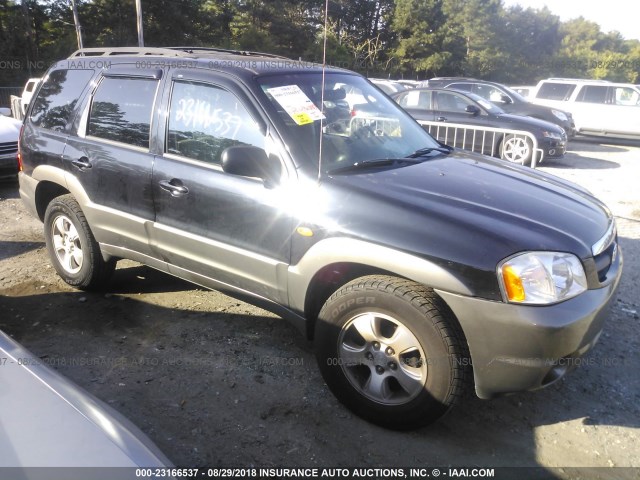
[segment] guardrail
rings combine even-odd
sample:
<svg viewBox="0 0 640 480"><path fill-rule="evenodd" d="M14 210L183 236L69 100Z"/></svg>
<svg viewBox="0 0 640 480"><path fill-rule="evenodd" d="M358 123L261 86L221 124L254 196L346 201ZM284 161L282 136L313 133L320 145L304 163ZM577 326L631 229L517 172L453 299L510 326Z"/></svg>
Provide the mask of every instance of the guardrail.
<svg viewBox="0 0 640 480"><path fill-rule="evenodd" d="M542 149L538 148L537 138L532 133L525 131L490 127L472 126L463 124L447 123L432 121L418 120L418 123L434 137L442 142L455 147L474 152L501 158L517 163L524 163L520 160L525 160L528 155L528 148L531 153L531 167L534 168L543 159L544 153Z"/></svg>

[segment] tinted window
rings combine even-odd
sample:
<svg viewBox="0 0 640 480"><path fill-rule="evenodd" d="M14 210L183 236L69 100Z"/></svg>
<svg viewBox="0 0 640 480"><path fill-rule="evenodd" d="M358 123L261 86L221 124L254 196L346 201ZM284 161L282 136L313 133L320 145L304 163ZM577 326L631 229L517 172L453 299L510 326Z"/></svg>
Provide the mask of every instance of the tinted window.
<svg viewBox="0 0 640 480"><path fill-rule="evenodd" d="M443 111L454 112L465 112L466 107L474 103L468 100L461 96L453 93L441 92L437 92L436 95L438 109Z"/></svg>
<svg viewBox="0 0 640 480"><path fill-rule="evenodd" d="M505 94L499 89L493 86L484 84L474 84L472 92L492 102L503 102L503 97Z"/></svg>
<svg viewBox="0 0 640 480"><path fill-rule="evenodd" d="M406 108L416 108L429 110L431 107L431 91L426 91L413 90L408 92L402 96L399 102L400 105Z"/></svg>
<svg viewBox="0 0 640 480"><path fill-rule="evenodd" d="M638 91L628 87L614 87L614 101L616 105L635 106L640 105L640 94Z"/></svg>
<svg viewBox="0 0 640 480"><path fill-rule="evenodd" d="M472 91L472 84L464 83L453 83L455 84L448 85L447 88L450 88L465 91Z"/></svg>
<svg viewBox="0 0 640 480"><path fill-rule="evenodd" d="M208 85L184 82L176 82L173 87L169 119L166 151L193 159L219 165L222 151L228 147L236 145L250 145L265 149L265 136L237 97L224 89Z"/></svg>
<svg viewBox="0 0 640 480"><path fill-rule="evenodd" d="M58 70L51 72L45 80L42 87L33 103L33 107L31 111L31 120L34 125L53 130L63 130L69 122L78 101L79 96L93 74L93 70Z"/></svg>
<svg viewBox="0 0 640 480"><path fill-rule="evenodd" d="M540 87L536 95L536 98L565 101L569 99L576 86L572 84L545 82Z"/></svg>
<svg viewBox="0 0 640 480"><path fill-rule="evenodd" d="M151 116L155 94L158 82L152 79L124 78L107 78L103 79L94 95L89 118L87 134L93 136L141 147L148 148Z"/></svg>
<svg viewBox="0 0 640 480"><path fill-rule="evenodd" d="M608 86L593 86L585 85L582 89L575 100L581 102L598 103L603 104L607 103L607 94Z"/></svg>

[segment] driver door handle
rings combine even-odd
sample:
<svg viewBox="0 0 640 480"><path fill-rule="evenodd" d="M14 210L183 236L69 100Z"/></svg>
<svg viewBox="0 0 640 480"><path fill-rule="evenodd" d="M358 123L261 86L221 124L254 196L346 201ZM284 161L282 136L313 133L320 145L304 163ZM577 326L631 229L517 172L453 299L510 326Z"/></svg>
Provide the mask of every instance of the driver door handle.
<svg viewBox="0 0 640 480"><path fill-rule="evenodd" d="M78 159L72 160L69 162L81 170L83 170L88 169L92 167L92 165L88 158L84 156Z"/></svg>
<svg viewBox="0 0 640 480"><path fill-rule="evenodd" d="M443 122L447 121L447 118L443 116L438 116L436 119L436 121Z"/></svg>
<svg viewBox="0 0 640 480"><path fill-rule="evenodd" d="M159 186L164 190L169 192L172 196L176 197L188 194L189 191L187 187L183 185L181 180L177 179L173 179L169 181L164 180L159 181Z"/></svg>

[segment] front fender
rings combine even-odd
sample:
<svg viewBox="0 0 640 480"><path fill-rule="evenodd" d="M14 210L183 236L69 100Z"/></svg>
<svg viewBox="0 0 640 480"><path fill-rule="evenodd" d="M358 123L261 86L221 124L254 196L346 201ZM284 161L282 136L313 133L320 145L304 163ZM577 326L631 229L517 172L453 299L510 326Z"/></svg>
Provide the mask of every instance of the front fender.
<svg viewBox="0 0 640 480"><path fill-rule="evenodd" d="M386 271L430 287L463 295L472 295L471 290L454 275L440 266L423 258L376 244L352 238L334 238L322 239L310 248L296 265L291 265L288 269L288 287L290 308L296 311L304 311L305 299L311 283L315 275L325 266L336 263L355 263Z"/></svg>

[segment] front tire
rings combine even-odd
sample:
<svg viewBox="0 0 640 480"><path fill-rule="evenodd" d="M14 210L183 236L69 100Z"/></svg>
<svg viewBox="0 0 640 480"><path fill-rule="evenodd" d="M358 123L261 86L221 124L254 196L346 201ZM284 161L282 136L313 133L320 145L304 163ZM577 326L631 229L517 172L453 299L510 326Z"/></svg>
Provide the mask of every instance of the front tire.
<svg viewBox="0 0 640 480"><path fill-rule="evenodd" d="M533 154L533 145L530 139L521 135L510 134L505 136L500 146L500 156L503 160L522 165L530 165Z"/></svg>
<svg viewBox="0 0 640 480"><path fill-rule="evenodd" d="M97 290L103 288L107 283L115 268L116 260L105 261L102 257L99 246L79 205L71 195L63 195L53 199L47 207L44 219L44 233L46 245L53 265L60 277L68 284L79 289L88 290Z"/></svg>
<svg viewBox="0 0 640 480"><path fill-rule="evenodd" d="M463 394L469 364L466 343L452 314L442 300L429 289L410 281L388 276L367 276L352 281L331 296L320 311L315 330L316 355L323 378L336 397L358 415L372 422L391 429L404 430L416 428L433 422L446 413Z"/></svg>

